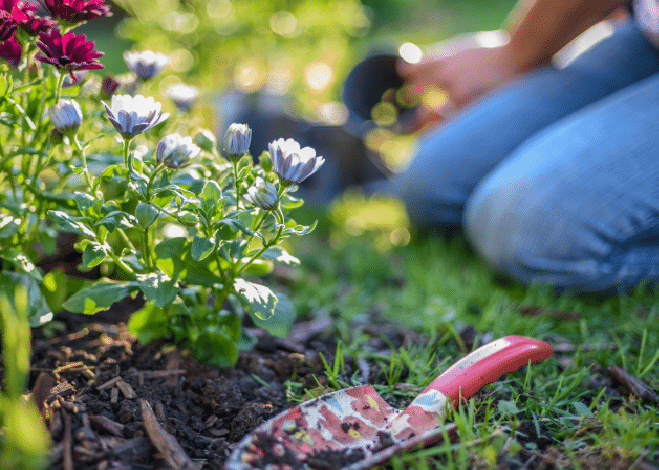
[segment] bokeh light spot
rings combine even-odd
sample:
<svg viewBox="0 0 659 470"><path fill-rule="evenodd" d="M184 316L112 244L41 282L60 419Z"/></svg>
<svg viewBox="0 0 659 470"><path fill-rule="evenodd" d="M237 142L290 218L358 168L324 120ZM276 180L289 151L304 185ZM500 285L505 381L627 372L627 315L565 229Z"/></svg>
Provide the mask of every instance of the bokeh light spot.
<svg viewBox="0 0 659 470"><path fill-rule="evenodd" d="M173 70L177 72L187 72L193 67L194 63L194 57L190 51L186 49L181 48L172 52L170 56L170 65Z"/></svg>
<svg viewBox="0 0 659 470"><path fill-rule="evenodd" d="M256 59L248 59L238 64L235 70L234 79L235 86L241 91L248 93L256 92L262 88L266 78L266 74L263 66Z"/></svg>
<svg viewBox="0 0 659 470"><path fill-rule="evenodd" d="M413 64L419 63L423 56L421 49L416 45L410 42L406 42L400 46L399 51L400 56L407 62Z"/></svg>
<svg viewBox="0 0 659 470"><path fill-rule="evenodd" d="M207 6L207 12L209 17L216 19L226 18L234 12L234 8L232 3L228 0L209 0Z"/></svg>
<svg viewBox="0 0 659 470"><path fill-rule="evenodd" d="M314 62L307 65L304 70L304 81L311 90L319 93L325 91L331 84L334 78L334 75L331 67L326 62Z"/></svg>
<svg viewBox="0 0 659 470"><path fill-rule="evenodd" d="M295 37L298 33L298 22L296 16L287 11L280 11L273 14L270 18L270 28L277 34L288 38Z"/></svg>
<svg viewBox="0 0 659 470"><path fill-rule="evenodd" d="M347 108L343 103L337 102L329 102L321 105L319 109L319 116L322 121L330 125L340 126L346 123L349 116L349 112Z"/></svg>

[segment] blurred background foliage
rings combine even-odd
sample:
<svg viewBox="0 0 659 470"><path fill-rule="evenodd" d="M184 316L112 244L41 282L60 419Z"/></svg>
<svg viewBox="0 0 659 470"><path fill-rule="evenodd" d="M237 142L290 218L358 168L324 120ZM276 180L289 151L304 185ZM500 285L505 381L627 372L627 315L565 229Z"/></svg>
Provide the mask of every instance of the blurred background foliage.
<svg viewBox="0 0 659 470"><path fill-rule="evenodd" d="M170 67L148 89L154 96L165 95L170 85L184 83L201 88L202 96L195 110L205 127L218 130L222 120L222 105L217 102L218 93L234 90L249 95L265 96L275 102L286 102L288 110L309 121L338 125L346 120L346 111L341 102L342 83L349 70L373 48L393 47L407 40L424 46L462 32L499 28L515 0L228 0L114 0L113 17L106 19L105 29L98 20L81 30L97 42L97 48L106 53L103 61L108 72L118 75L127 71L122 58L123 51L148 49L169 54L171 58Z"/></svg>

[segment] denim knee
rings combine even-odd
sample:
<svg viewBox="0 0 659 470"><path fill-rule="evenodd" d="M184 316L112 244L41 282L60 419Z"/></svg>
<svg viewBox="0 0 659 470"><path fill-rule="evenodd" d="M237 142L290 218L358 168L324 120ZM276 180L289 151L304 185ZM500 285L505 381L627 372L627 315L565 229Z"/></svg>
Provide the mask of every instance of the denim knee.
<svg viewBox="0 0 659 470"><path fill-rule="evenodd" d="M495 270L526 284L534 283L548 285L572 291L613 291L624 290L659 279L659 209L655 204L647 205L639 204L620 216L616 223L603 222L596 214L605 211L592 200L594 210L589 213L580 202L572 206L559 196L560 189L550 191L544 190L551 182L540 178L503 184L499 181L489 178L479 184L467 202L463 220L465 234L474 248Z"/></svg>

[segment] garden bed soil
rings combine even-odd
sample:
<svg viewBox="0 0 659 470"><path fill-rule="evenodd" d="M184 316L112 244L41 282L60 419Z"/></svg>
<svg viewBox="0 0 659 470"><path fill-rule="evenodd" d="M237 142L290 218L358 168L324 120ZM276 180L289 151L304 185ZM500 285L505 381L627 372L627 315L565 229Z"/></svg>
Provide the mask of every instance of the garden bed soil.
<svg viewBox="0 0 659 470"><path fill-rule="evenodd" d="M53 441L51 469L162 469L177 458L188 459L195 468L220 469L236 443L257 426L295 403L287 399L287 381L295 382L299 390L316 390L323 394L326 381L323 359L332 364L337 343L328 318L298 323L286 339L275 338L260 330L251 330L260 339L252 351L242 352L235 368L223 369L197 363L186 350L177 349L157 341L144 346L136 341L126 328L129 313L136 308L130 299L92 317L63 312L56 319L66 327L66 331L47 338L38 330L34 331L30 392L41 409ZM372 348L398 347L418 339L420 334L390 325L372 328ZM157 439L174 441L164 452L179 452L171 449L179 446L180 455L164 455L157 445ZM345 382L353 371L353 364L347 360ZM147 428L157 422L156 438ZM377 375L375 369L361 372ZM153 411L153 420L145 406Z"/></svg>
<svg viewBox="0 0 659 470"><path fill-rule="evenodd" d="M287 388L294 382L298 392L305 389L323 393L326 380L323 358L333 364L336 343L330 318L323 318L296 324L287 339L274 338L261 330L253 330L260 340L253 350L241 353L236 368L224 369L197 363L188 352L159 342L144 345L137 343L125 326L130 314L137 306L129 299L108 311L89 317L64 312L56 318L67 330L55 336L45 337L39 329L34 332L30 385L31 395L40 407L52 438L52 470L98 469L153 470L166 468L197 469L220 469L239 440L263 422L296 403L288 399ZM523 450L509 461L501 461L498 468L557 468L566 461L556 448L557 443L542 425L538 435L535 424L529 422L515 435L518 441L537 451ZM385 355L402 346L427 342L427 337L387 322L375 312L365 329L365 349ZM384 380L379 366L360 359L356 365L346 356L344 382L354 374L372 383ZM353 455L322 455L315 468L338 468L355 457ZM460 335L469 351L473 346L474 329L467 326ZM604 374L598 374L600 380L594 387L593 396L602 386L617 394ZM488 393L496 399L509 399L501 390ZM400 408L408 404L400 397L397 402L388 399L392 405ZM489 395L480 391L475 397L477 403Z"/></svg>

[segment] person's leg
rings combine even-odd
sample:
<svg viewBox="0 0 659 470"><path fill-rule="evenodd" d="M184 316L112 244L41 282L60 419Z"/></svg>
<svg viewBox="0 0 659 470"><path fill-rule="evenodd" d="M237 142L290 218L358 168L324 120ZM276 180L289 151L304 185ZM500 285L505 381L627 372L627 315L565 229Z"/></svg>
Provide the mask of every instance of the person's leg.
<svg viewBox="0 0 659 470"><path fill-rule="evenodd" d="M526 283L536 282L581 291L630 288L640 283L659 280L659 72L610 96L551 126L528 141L480 182L467 202L464 224L466 234L476 250L498 270Z"/></svg>
<svg viewBox="0 0 659 470"><path fill-rule="evenodd" d="M409 167L390 181L377 186L378 190L399 197L406 205L413 223L421 227L460 224L465 203L477 183L491 170L525 140L545 127L593 102L626 86L659 71L659 58L635 25L631 24L622 27L611 36L583 54L562 71L547 67L525 77L469 109L449 124L437 130L423 140Z"/></svg>

